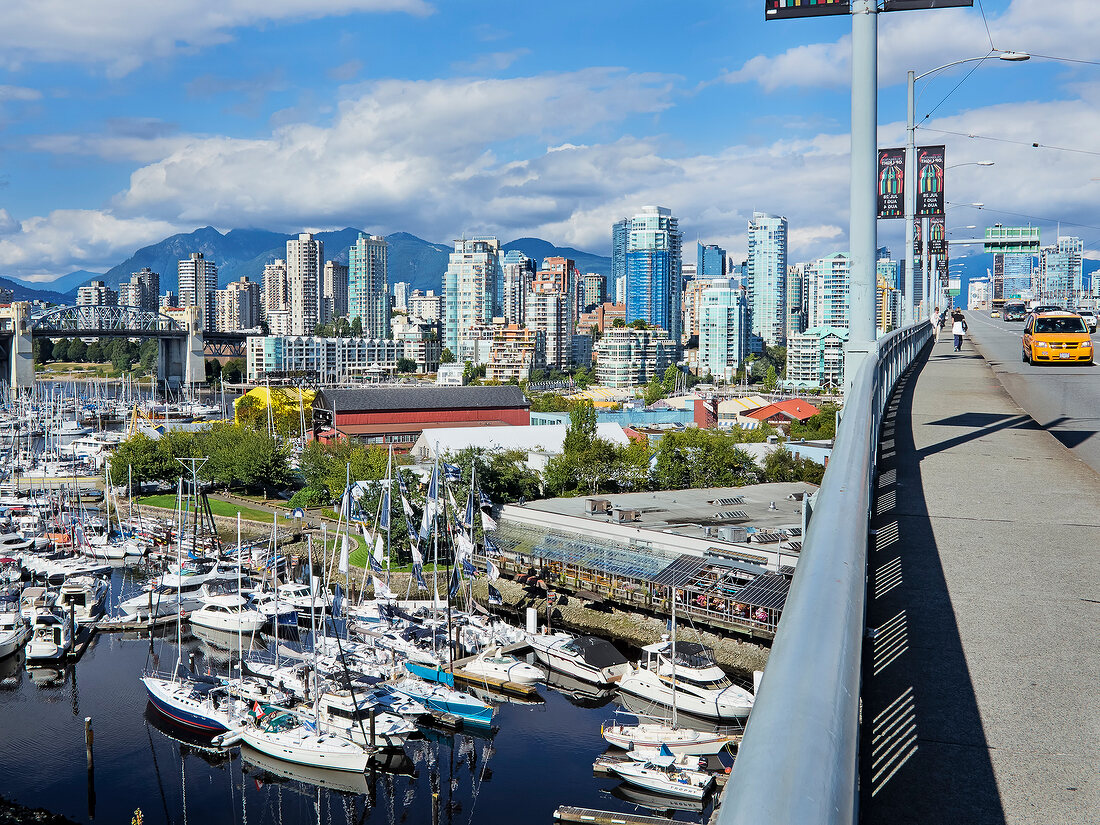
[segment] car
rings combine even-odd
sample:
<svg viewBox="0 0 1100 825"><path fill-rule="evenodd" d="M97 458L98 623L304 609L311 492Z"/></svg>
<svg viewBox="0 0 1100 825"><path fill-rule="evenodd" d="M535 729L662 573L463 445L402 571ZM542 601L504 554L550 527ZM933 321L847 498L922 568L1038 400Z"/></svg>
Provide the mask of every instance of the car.
<svg viewBox="0 0 1100 825"><path fill-rule="evenodd" d="M1066 312L1066 310L1062 307L1054 305L1038 305L1029 310L1029 314L1034 314L1058 312Z"/></svg>
<svg viewBox="0 0 1100 825"><path fill-rule="evenodd" d="M1000 310L996 309L992 309L990 315L991 318L998 318L1002 315L1001 314Z"/></svg>
<svg viewBox="0 0 1100 825"><path fill-rule="evenodd" d="M1035 312L1029 315L1025 323L1022 335L1022 360L1032 365L1039 363L1085 363L1090 366L1094 364L1094 351L1087 324L1080 315L1063 311L1049 312Z"/></svg>
<svg viewBox="0 0 1100 825"><path fill-rule="evenodd" d="M1097 318L1096 314L1093 310L1083 309L1079 309L1077 312L1085 322L1091 333L1095 333L1097 329Z"/></svg>

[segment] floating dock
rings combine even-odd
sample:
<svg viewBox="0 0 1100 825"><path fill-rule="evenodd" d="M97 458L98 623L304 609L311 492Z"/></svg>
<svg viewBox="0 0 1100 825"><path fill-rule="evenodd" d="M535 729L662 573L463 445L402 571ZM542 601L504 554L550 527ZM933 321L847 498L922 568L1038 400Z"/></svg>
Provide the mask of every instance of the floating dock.
<svg viewBox="0 0 1100 825"><path fill-rule="evenodd" d="M443 666L443 670L452 674L457 688L460 684L468 685L519 698L535 700L539 698L537 686L528 684L523 684L486 676L465 672L463 666L475 660L477 655L455 660L450 666ZM529 649L530 645L525 641L501 647L501 654L510 655Z"/></svg>
<svg viewBox="0 0 1100 825"><path fill-rule="evenodd" d="M606 811L594 809L570 806L559 806L554 812L553 818L555 822L568 823L580 823L584 825L659 825L667 825L671 821L667 818Z"/></svg>

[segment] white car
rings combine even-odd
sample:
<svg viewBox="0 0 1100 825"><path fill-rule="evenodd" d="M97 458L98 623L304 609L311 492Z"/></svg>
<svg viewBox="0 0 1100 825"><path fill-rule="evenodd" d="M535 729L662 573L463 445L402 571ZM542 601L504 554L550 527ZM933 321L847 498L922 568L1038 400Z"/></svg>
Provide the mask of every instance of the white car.
<svg viewBox="0 0 1100 825"><path fill-rule="evenodd" d="M1084 319L1090 333L1095 333L1097 329L1097 320L1096 313L1091 310L1078 310L1077 314L1081 316Z"/></svg>

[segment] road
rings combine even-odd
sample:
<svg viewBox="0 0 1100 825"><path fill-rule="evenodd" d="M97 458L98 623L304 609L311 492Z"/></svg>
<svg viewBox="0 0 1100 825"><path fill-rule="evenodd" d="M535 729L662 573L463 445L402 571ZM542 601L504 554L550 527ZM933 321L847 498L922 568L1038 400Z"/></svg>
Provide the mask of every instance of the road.
<svg viewBox="0 0 1100 825"><path fill-rule="evenodd" d="M967 312L968 335L1018 406L1022 408L1039 424L1095 471L1100 473L1100 366L1029 365L1021 361L1021 339L1023 323L990 318L985 312ZM1100 343L1100 336L1093 334L1094 347Z"/></svg>

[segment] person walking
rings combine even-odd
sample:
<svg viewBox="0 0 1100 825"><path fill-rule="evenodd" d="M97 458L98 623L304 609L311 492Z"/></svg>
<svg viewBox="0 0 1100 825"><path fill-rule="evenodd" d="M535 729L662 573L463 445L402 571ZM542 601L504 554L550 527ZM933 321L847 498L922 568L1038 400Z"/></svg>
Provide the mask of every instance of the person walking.
<svg viewBox="0 0 1100 825"><path fill-rule="evenodd" d="M964 336L967 331L967 325L962 312L956 309L952 314L952 332L954 340L954 352L960 352Z"/></svg>
<svg viewBox="0 0 1100 825"><path fill-rule="evenodd" d="M943 315L940 311L939 306L935 307L931 316L930 321L935 332L934 341L938 341L940 334L944 325L944 320Z"/></svg>

